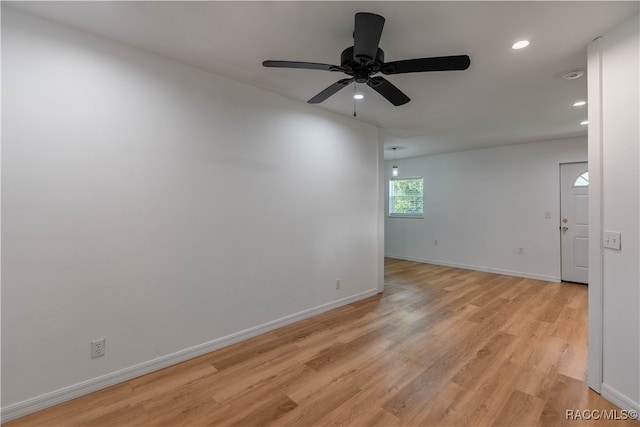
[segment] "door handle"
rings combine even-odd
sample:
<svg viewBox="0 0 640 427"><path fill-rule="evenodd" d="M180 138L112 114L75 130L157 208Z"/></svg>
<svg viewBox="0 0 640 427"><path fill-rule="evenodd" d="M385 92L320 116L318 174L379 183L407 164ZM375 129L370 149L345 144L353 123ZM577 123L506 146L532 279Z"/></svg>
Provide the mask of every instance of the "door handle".
<svg viewBox="0 0 640 427"><path fill-rule="evenodd" d="M564 226L561 228L563 232L566 232L568 229L568 227Z"/></svg>

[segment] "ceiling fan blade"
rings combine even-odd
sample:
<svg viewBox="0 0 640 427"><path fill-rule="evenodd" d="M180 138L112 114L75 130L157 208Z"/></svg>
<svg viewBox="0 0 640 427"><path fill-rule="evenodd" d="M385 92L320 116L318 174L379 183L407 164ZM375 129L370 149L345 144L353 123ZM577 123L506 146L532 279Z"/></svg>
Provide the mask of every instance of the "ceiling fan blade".
<svg viewBox="0 0 640 427"><path fill-rule="evenodd" d="M309 62L287 61L266 60L261 64L265 67L284 68L309 69L329 71L345 71L342 67L334 65L329 64L315 63Z"/></svg>
<svg viewBox="0 0 640 427"><path fill-rule="evenodd" d="M377 52L385 20L382 16L370 13L361 12L355 14L354 47L354 60L363 63L368 64L374 62Z"/></svg>
<svg viewBox="0 0 640 427"><path fill-rule="evenodd" d="M308 103L313 104L317 104L322 102L342 89L347 86L355 80L354 78L350 78L346 79L342 79L328 87L309 100Z"/></svg>
<svg viewBox="0 0 640 427"><path fill-rule="evenodd" d="M367 81L367 85L372 88L384 97L395 106L403 105L409 102L411 100L406 95L391 83L387 80L382 77L372 77Z"/></svg>
<svg viewBox="0 0 640 427"><path fill-rule="evenodd" d="M381 66L380 72L386 75L395 74L419 72L441 71L458 70L466 70L470 65L470 58L466 55L459 55L457 56L452 56L425 58L414 59L397 61L385 63Z"/></svg>

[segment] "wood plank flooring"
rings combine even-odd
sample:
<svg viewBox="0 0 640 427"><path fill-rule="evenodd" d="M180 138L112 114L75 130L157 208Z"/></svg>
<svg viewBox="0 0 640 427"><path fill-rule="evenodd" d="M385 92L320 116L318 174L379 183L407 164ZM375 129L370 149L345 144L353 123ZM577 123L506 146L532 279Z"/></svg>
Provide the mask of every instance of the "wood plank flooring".
<svg viewBox="0 0 640 427"><path fill-rule="evenodd" d="M636 421L566 420L566 410L612 410L617 409L586 386L587 286L571 284L556 284L479 272L387 259L384 293L218 351L5 424L9 427L30 426L311 426L459 426L640 426Z"/></svg>

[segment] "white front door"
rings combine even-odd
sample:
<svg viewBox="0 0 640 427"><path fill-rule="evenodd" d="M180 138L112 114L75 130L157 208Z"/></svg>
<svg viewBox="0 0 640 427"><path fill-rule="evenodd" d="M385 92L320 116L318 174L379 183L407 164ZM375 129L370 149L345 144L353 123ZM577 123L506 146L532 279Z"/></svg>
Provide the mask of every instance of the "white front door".
<svg viewBox="0 0 640 427"><path fill-rule="evenodd" d="M561 186L561 220L560 224L561 246L561 280L588 284L588 181L587 162L580 163L560 164Z"/></svg>

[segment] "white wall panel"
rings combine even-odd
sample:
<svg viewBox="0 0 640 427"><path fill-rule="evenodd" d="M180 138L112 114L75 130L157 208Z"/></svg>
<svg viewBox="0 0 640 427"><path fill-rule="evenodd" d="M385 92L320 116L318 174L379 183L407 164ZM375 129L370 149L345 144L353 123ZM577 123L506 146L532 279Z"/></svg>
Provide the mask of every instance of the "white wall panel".
<svg viewBox="0 0 640 427"><path fill-rule="evenodd" d="M4 408L281 319L377 290L379 278L379 150L377 128L94 36L3 8L2 27L2 404ZM106 337L106 357L89 359L89 341ZM335 290L335 279L341 279L341 290Z"/></svg>
<svg viewBox="0 0 640 427"><path fill-rule="evenodd" d="M594 287L590 289L590 339L589 372L591 378L601 380L601 385L590 380L590 385L615 403L626 409L640 409L640 235L640 17L636 16L612 30L589 47L590 92L589 97L589 121L595 124L589 137L589 156L595 167L595 180L590 191L601 195L600 206L590 206L590 215L600 215L600 220L590 222L590 235L601 236L604 231L621 233L620 250L595 245L590 247L590 262L598 265L597 276L594 271Z"/></svg>

